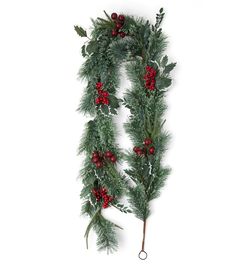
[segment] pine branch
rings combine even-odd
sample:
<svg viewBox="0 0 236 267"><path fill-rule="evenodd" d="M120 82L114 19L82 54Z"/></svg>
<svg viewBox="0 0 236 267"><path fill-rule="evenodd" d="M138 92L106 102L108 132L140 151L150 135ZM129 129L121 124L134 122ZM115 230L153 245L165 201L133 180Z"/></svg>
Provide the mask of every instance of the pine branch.
<svg viewBox="0 0 236 267"><path fill-rule="evenodd" d="M108 254L111 253L112 253L117 250L118 246L118 242L116 236L116 230L114 229L118 228L123 229L121 228L115 224L107 220L102 216L100 215L96 224L95 226L94 224L94 228L97 234L97 246L100 251L106 250Z"/></svg>

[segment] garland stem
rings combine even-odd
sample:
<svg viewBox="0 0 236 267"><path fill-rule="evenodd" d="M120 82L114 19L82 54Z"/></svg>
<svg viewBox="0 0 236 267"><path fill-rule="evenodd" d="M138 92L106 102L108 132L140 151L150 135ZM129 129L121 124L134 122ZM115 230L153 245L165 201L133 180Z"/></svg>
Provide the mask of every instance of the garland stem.
<svg viewBox="0 0 236 267"><path fill-rule="evenodd" d="M142 249L140 250L144 251L145 245L146 230L146 218L143 222L143 236L142 245Z"/></svg>

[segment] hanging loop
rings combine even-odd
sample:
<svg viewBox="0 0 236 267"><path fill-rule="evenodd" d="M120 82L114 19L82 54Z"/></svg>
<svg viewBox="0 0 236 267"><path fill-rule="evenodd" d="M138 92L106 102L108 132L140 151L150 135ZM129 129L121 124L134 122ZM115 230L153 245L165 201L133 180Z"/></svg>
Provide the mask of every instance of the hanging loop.
<svg viewBox="0 0 236 267"><path fill-rule="evenodd" d="M138 255L139 259L144 260L146 260L148 255L147 256L147 252L143 250L141 250Z"/></svg>

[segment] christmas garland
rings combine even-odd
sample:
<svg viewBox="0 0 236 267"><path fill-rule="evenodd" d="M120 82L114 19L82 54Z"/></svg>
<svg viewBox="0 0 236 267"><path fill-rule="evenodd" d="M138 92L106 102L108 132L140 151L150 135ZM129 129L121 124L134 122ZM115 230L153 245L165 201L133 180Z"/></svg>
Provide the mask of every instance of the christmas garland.
<svg viewBox="0 0 236 267"><path fill-rule="evenodd" d="M105 11L105 18L92 19L93 27L90 38L82 27L75 26L75 30L79 36L88 38L82 48L82 54L86 59L80 71L79 75L88 82L78 110L93 117L87 123L79 149L79 153L85 152L85 159L84 166L80 173L83 183L83 188L81 192L81 197L84 201L81 212L91 217L85 233L86 241L88 247L88 235L92 228L97 234L97 246L99 250L105 250L109 253L117 249L118 245L116 230L120 227L103 216L103 209L114 207L125 213L132 213L139 219L143 221L143 236L141 250L138 256L144 260L147 256L145 249L146 222L150 213L149 202L158 197L161 188L170 172L168 167L163 166L163 158L169 138L169 134L164 128L165 119L163 117L166 109L165 96L168 88L171 84L170 72L175 67L175 63L168 63L168 57L163 54L167 44L166 37L162 32L160 25L164 16L162 8L156 16L156 23L153 25L141 18L135 18L131 16L118 15L113 12L110 17ZM125 129L134 144L133 150L122 152L116 141L116 132L113 118L117 113L121 104L130 110L129 120L124 124ZM127 91L121 100L116 97L116 91L119 85L119 72L121 64L125 65L127 74L132 84L132 88ZM121 171L119 163L123 160L127 161L129 167ZM129 208L119 201L124 195L128 198Z"/></svg>

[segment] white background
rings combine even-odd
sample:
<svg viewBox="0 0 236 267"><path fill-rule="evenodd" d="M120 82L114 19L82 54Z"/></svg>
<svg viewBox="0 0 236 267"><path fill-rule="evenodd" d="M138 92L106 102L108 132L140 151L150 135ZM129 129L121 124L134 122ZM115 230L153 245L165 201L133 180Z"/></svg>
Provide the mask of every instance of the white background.
<svg viewBox="0 0 236 267"><path fill-rule="evenodd" d="M236 171L235 165L236 137L235 117L236 111L235 65L236 59L235 21L235 1L199 0L159 0L96 1L48 0L7 0L2 0L0 6L0 184L0 267L83 266L122 266L197 267L220 266L235 267L236 225L235 205ZM118 253L108 256L104 253L97 253L95 243L95 235L90 235L90 249L86 251L83 235L88 220L79 216L81 203L79 193L82 187L81 182L76 180L82 159L76 156L76 150L79 143L84 123L89 119L75 112L85 85L76 79L77 72L83 61L80 55L80 48L83 42L74 31L73 26L77 23L88 29L91 25L90 18L101 16L104 8L109 14L113 11L143 16L155 22L155 15L161 6L165 7L166 17L162 27L169 37L170 44L167 53L172 60L179 62L174 74L174 82L168 97L169 109L167 115L168 122L167 127L174 137L165 161L174 169L160 198L152 203L152 214L148 222L146 249L149 255L148 260L143 263L136 257L141 245L141 222L131 216L123 215L111 208L106 210L106 215L126 228L120 235L120 249ZM131 144L123 134L119 139L122 147L126 148ZM123 80L122 89L127 84Z"/></svg>

